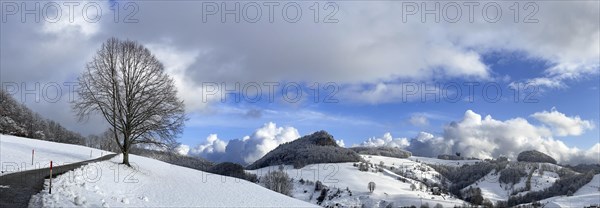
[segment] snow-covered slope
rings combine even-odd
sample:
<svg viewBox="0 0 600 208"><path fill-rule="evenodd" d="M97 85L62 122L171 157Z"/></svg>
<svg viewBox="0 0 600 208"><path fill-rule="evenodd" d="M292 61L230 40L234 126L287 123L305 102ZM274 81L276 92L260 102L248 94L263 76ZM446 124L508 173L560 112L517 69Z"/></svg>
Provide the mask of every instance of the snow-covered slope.
<svg viewBox="0 0 600 208"><path fill-rule="evenodd" d="M439 175L434 169L427 165L429 163L422 161L425 159L420 157L416 158L410 157L406 159L393 158L389 157L379 156L363 155L365 160L377 165L383 163L385 167L393 167L402 170L415 179L422 181L425 179L432 182L439 183ZM427 159L432 159L431 157Z"/></svg>
<svg viewBox="0 0 600 208"><path fill-rule="evenodd" d="M540 201L541 204L546 204L545 208L546 207L581 207L593 205L600 206L600 174L597 174L589 183L585 185L576 192L571 196L559 196L550 198Z"/></svg>
<svg viewBox="0 0 600 208"><path fill-rule="evenodd" d="M92 207L225 207L245 207L249 206L258 207L314 207L314 205L283 195L264 188L256 184L235 178L216 175L196 170L173 165L156 160L138 156L130 155L133 168L118 164L122 159L118 156L109 161L90 164L60 176L53 180L53 194L48 194L48 181L46 181L45 188L42 192L32 198L31 205L49 207L71 207L75 206Z"/></svg>
<svg viewBox="0 0 600 208"><path fill-rule="evenodd" d="M49 181L47 180L43 191L33 197L30 203L36 207L140 207L299 207L315 207L316 205L305 202L274 192L256 184L235 178L216 175L188 168L172 165L161 161L133 155L129 155L133 168L118 164L123 160L120 155L109 161L90 164L64 174L53 179L52 195L48 194ZM90 159L90 149L94 158L107 153L96 149L80 146L2 135L0 141L0 149L3 168L14 168L10 164L25 165L20 170L31 169L31 149L35 149L35 163L39 163L43 168L51 159L59 165Z"/></svg>
<svg viewBox="0 0 600 208"><path fill-rule="evenodd" d="M481 188L481 195L486 199L488 199L493 202L499 201L503 201L507 200L510 195L513 188L510 188L509 185L500 183L498 180L499 175L495 175L494 170L488 174L483 178L477 181L476 183L466 187L462 190L464 191L470 188ZM519 188L524 186L525 181L522 178L521 182L514 185L514 188Z"/></svg>
<svg viewBox="0 0 600 208"><path fill-rule="evenodd" d="M0 159L2 174L5 174L13 172L48 167L51 159L55 165L60 165L97 158L110 152L82 146L45 141L7 135L0 135ZM35 150L34 157L34 161L33 165L31 164L32 150Z"/></svg>
<svg viewBox="0 0 600 208"><path fill-rule="evenodd" d="M445 160L436 158L432 158L415 156L412 156L406 159L413 161L419 161L419 162L431 165L437 165L456 166L461 166L467 164L473 164L481 161L477 160Z"/></svg>
<svg viewBox="0 0 600 208"><path fill-rule="evenodd" d="M302 179L314 182L320 181L331 189L339 189L344 192L347 188L351 191L352 196L345 192L338 197L334 197L330 200L325 200L322 205L331 205L340 204L346 206L360 206L365 203L369 207L373 207L384 206L392 202L394 206L409 206L414 205L418 207L422 204L428 203L431 207L439 203L445 207L452 207L455 205L462 205L464 201L448 196L432 195L430 192L418 190L420 182L409 180L405 182L398 180L398 176L391 171L385 170L383 172L373 171L363 172L354 167L354 163L327 163L321 164L309 165L300 169L294 169L289 165L283 168L294 181ZM370 156L362 155L366 160L370 160L374 164L378 164L383 160L385 165L398 167L401 165L409 166L416 165L423 165L407 159L403 159L379 156ZM319 192L314 192L314 185L302 185L295 182L294 196L299 199L315 203ZM267 174L270 171L278 170L278 166L271 166L251 171L249 171L260 176ZM374 193L369 193L367 186L369 182L374 182L376 186ZM431 169L427 172L416 174L429 178L436 173ZM413 191L410 184L415 184L418 189Z"/></svg>
<svg viewBox="0 0 600 208"><path fill-rule="evenodd" d="M360 206L364 204L370 207L385 207L391 203L395 206L419 206L426 203L431 207L439 203L444 207L461 206L468 203L445 194L435 195L426 186L426 182L430 184L442 184L442 176L427 164L439 164L448 161L431 158L413 157L403 159L380 156L360 155L373 166L366 172L358 170L354 163L333 163L310 165L300 169L295 169L291 166L285 166L284 170L296 182L293 192L293 197L316 204L317 198L321 193L315 190L315 181L320 181L330 189L325 200L320 205L327 205ZM480 188L482 196L494 203L498 201L506 201L510 196L526 194L531 191L539 191L551 187L559 178L557 171L563 167L547 163L519 163L515 162L508 165L523 168L527 175L514 185L499 182L500 175L493 170L489 174L463 189L463 193L470 188ZM600 175L596 175L590 183L581 188L571 197L555 197L540 201L552 207L582 207L600 203ZM482 162L477 160L465 160L463 161L452 161L445 164L451 166L457 166ZM261 176L266 174L270 171L276 171L280 167L273 166L260 169L251 172ZM374 182L376 186L374 193L369 193L367 186L368 182ZM526 185L530 174L530 190L526 190ZM306 183L297 183L301 178ZM413 191L412 183L417 188ZM398 179L404 178L405 182ZM306 180L312 182L307 184ZM380 168L382 164L384 168Z"/></svg>
<svg viewBox="0 0 600 208"><path fill-rule="evenodd" d="M559 175L555 172L563 167L548 163L523 163L513 162L507 166L518 166L528 174L520 178L519 182L512 184L501 183L499 179L501 174L493 170L484 177L472 184L462 189L463 192L471 188L479 188L483 197L495 203L498 201L506 201L509 197L517 195L524 195L531 192L541 191L552 186L559 178ZM531 174L530 185L530 190L526 190L529 174Z"/></svg>

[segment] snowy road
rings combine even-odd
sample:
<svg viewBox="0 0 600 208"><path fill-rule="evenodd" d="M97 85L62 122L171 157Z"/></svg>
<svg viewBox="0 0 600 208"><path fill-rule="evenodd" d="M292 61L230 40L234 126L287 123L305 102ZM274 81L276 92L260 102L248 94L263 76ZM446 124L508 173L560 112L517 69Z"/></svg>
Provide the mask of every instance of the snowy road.
<svg viewBox="0 0 600 208"><path fill-rule="evenodd" d="M36 194L42 190L45 178L49 178L49 168L45 168L41 169L38 169L13 173L1 176L0 177L0 207L27 207L30 199L32 195ZM87 164L107 160L113 158L117 154L111 154L96 159L84 161L66 165L54 167L52 175L56 176L75 169Z"/></svg>

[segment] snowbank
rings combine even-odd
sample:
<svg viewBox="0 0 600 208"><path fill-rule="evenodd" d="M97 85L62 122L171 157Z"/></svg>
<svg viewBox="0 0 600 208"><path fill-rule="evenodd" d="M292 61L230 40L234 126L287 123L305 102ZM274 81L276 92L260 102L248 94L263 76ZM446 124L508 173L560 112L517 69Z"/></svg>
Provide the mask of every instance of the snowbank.
<svg viewBox="0 0 600 208"><path fill-rule="evenodd" d="M110 152L82 146L45 141L7 135L0 135L0 162L2 165L0 175L15 172L48 167L51 160L53 161L54 165L61 165L97 158ZM31 162L32 156L32 150L35 150L33 166Z"/></svg>
<svg viewBox="0 0 600 208"><path fill-rule="evenodd" d="M130 155L133 168L118 164L123 160L118 156L109 161L90 164L55 178L53 184L52 194L48 194L48 179L43 191L33 197L30 203L31 206L55 207L245 207L249 206L256 207L315 207L315 205L305 202L271 191L253 183L230 177L221 176L173 165L156 160L138 156Z"/></svg>

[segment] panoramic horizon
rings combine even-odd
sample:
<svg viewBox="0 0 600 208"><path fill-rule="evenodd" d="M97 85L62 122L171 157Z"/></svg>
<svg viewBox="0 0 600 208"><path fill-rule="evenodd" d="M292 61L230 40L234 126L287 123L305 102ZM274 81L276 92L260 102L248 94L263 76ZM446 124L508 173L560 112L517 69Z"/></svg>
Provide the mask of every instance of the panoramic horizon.
<svg viewBox="0 0 600 208"><path fill-rule="evenodd" d="M72 17L54 15L57 10L67 14L68 7L59 4L39 5L46 13L35 15L23 13L20 4L5 3L2 27L2 78L3 89L46 118L52 119L85 136L104 132L109 125L97 115L80 123L68 105L75 97L76 79L102 42L111 37L136 41L150 49L173 78L189 118L178 141L192 154L212 158L206 150L225 151L221 143L251 137L262 129L270 133L259 138L269 148L248 150L266 152L279 144L319 130L326 130L348 147L361 144L386 145L389 137L401 147L409 147L410 140L426 134L445 139L445 143L457 142L468 143L469 137L482 139L499 146L521 139L507 131L500 135L483 125L476 127L460 127L456 130L480 129L486 131L479 135L453 135L447 128L453 122L459 123L472 116L484 118L489 115L493 120L507 125L513 120L524 119L531 133L523 137L535 137L543 147L525 146L518 150L551 148L555 139L567 149L586 151L600 142L598 55L597 5L593 2L502 2L480 3L408 2L292 2L263 5L255 2L144 2L95 1L79 5L83 13L76 12ZM477 150L466 154L483 159L502 155L515 156L519 151ZM269 6L288 10L285 15L265 9ZM448 147L451 153L470 148ZM222 11L237 6L240 13ZM24 61L34 55L43 59L35 61ZM570 155L546 152L566 159ZM303 11L302 15L294 16L292 9ZM558 12L569 19L550 15ZM428 13L423 7L439 9ZM313 13L318 3L321 13ZM505 12L498 16L492 9ZM514 4L522 8L516 14Z"/></svg>
<svg viewBox="0 0 600 208"><path fill-rule="evenodd" d="M370 160L371 156L396 157L420 165L431 165L438 160L467 161L457 166L508 161L517 164L530 157L546 159L527 162L551 163L584 174L583 163L595 167L600 163L600 2L596 1L222 1L155 0L151 1L104 0L80 1L3 1L1 5L0 57L0 80L1 86L0 131L3 140L33 146L42 144L13 140L18 137L81 145L119 154L121 162L128 166L152 150L192 158L166 162L173 164L201 164L205 168L229 162L242 166L239 174L276 165L291 165L295 168L322 163L333 164ZM470 201L470 191L446 174L453 171L431 167L461 190L453 193L458 201L442 202L444 207L463 203L482 204ZM501 195L483 188L484 198L496 201L506 200L510 206L523 205L522 201L508 199L525 195L514 188ZM284 150L303 156L305 145L319 145L307 158L290 161ZM344 206L363 205L329 199L319 205L340 203ZM536 168L514 165L531 178ZM287 195L313 204L312 198L305 200L293 191ZM376 157L377 164L399 161ZM7 158L27 153L14 151ZM343 156L322 153L334 150ZM425 181L420 181L429 189L435 187Z"/></svg>

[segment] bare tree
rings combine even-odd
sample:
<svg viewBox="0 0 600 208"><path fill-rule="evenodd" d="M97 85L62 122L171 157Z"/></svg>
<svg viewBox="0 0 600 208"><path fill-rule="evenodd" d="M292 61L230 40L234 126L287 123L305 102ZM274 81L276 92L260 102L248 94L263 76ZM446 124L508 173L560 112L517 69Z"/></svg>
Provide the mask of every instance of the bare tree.
<svg viewBox="0 0 600 208"><path fill-rule="evenodd" d="M370 193L373 193L374 189L375 191L375 186L376 186L374 182L369 182L368 184L368 188Z"/></svg>
<svg viewBox="0 0 600 208"><path fill-rule="evenodd" d="M113 137L123 155L123 164L129 165L129 151L132 146L138 144L152 144L164 146L175 142L175 137L182 132L185 119L184 104L176 95L176 89L173 81L165 72L163 66L149 50L140 44L131 40L122 41L112 37L104 43L90 62L86 66L86 70L78 77L79 85L78 91L79 98L74 103L73 107L81 121L87 119L90 113L100 113L111 126Z"/></svg>
<svg viewBox="0 0 600 208"><path fill-rule="evenodd" d="M291 192L293 189L293 184L290 178L287 173L282 170L277 170L279 171L272 171L270 172L261 179L261 181L264 185L267 188L285 195L291 196Z"/></svg>
<svg viewBox="0 0 600 208"><path fill-rule="evenodd" d="M89 135L87 139L87 146L91 147L108 151L117 152L121 151L120 150L120 149L115 141L113 137L113 130L109 128L103 132L97 135Z"/></svg>

